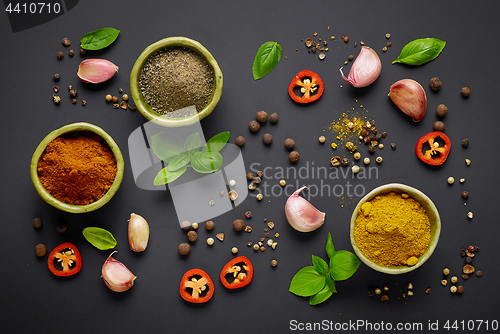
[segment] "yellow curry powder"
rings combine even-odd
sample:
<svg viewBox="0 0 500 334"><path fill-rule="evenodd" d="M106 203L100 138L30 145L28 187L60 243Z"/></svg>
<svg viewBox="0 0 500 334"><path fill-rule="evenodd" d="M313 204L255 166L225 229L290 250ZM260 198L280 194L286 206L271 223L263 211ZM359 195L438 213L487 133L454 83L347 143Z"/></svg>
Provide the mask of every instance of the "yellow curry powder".
<svg viewBox="0 0 500 334"><path fill-rule="evenodd" d="M414 199L407 194L402 194L391 192L376 197L370 201L364 203L361 207L355 222L354 237L359 248L364 255L379 265L388 267L406 265L414 266L427 248L430 240L430 222L424 208Z"/></svg>

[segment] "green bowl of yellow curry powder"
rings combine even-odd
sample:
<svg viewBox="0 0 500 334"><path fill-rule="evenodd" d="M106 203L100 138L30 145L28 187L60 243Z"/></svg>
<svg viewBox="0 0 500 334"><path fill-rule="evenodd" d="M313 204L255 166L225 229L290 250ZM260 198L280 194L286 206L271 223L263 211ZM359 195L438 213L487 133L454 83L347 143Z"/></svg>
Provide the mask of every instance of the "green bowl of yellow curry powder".
<svg viewBox="0 0 500 334"><path fill-rule="evenodd" d="M441 229L441 223L439 213L433 202L423 193L417 189L403 184L393 183L375 188L360 200L353 213L351 220L350 238L352 246L358 258L368 266L378 271L389 274L401 274L414 270L424 264L427 259L431 256L438 243Z"/></svg>

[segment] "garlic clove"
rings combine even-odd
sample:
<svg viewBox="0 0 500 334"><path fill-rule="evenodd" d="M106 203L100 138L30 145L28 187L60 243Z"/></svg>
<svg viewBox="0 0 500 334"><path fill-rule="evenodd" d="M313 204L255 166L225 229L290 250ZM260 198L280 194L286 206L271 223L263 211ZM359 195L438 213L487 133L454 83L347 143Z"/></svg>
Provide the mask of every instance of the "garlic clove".
<svg viewBox="0 0 500 334"><path fill-rule="evenodd" d="M351 67L350 71L347 78L344 75L342 71L342 67L340 68L340 72L344 80L349 83L354 87L364 87L369 85L373 83L379 76L381 72L382 67L380 59L376 52L371 48L366 46L362 46L361 50L356 59Z"/></svg>
<svg viewBox="0 0 500 334"><path fill-rule="evenodd" d="M104 82L113 77L118 70L118 66L107 60L103 59L86 59L80 63L79 68L77 75L83 82L87 83L91 83L95 84Z"/></svg>
<svg viewBox="0 0 500 334"><path fill-rule="evenodd" d="M425 115L427 104L427 97L424 89L417 81L410 79L403 79L396 82L390 87L390 91L388 95L394 104L403 112L414 119L414 121L421 121Z"/></svg>
<svg viewBox="0 0 500 334"><path fill-rule="evenodd" d="M290 225L295 229L301 232L308 232L313 231L323 225L326 214L317 209L305 199L299 196L299 193L306 187L304 186L293 193L288 199L285 205L285 211L286 217Z"/></svg>
<svg viewBox="0 0 500 334"><path fill-rule="evenodd" d="M149 238L149 232L150 234L149 226L146 220L141 216L134 213L131 213L129 221L128 229L128 233L129 245L131 249L136 252L141 252L145 250L147 246Z"/></svg>
<svg viewBox="0 0 500 334"><path fill-rule="evenodd" d="M101 276L110 290L117 292L122 292L126 291L131 288L134 284L134 282L137 277L124 265L120 262L114 259L112 256L116 251L111 253L105 262L102 267Z"/></svg>

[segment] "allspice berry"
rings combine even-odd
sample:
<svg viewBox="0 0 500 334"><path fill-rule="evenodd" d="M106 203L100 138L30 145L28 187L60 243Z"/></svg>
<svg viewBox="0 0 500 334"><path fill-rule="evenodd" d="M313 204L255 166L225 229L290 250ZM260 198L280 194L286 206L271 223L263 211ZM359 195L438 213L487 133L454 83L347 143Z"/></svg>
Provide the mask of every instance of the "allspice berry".
<svg viewBox="0 0 500 334"><path fill-rule="evenodd" d="M267 122L268 116L267 112L264 111L260 111L256 113L256 120L261 123Z"/></svg>
<svg viewBox="0 0 500 334"><path fill-rule="evenodd" d="M235 140L236 145L241 146L245 144L245 138L242 136L238 136Z"/></svg>
<svg viewBox="0 0 500 334"><path fill-rule="evenodd" d="M37 229L38 229L42 227L42 223L40 218L36 217L38 218L34 218L33 221L33 227Z"/></svg>
<svg viewBox="0 0 500 334"><path fill-rule="evenodd" d="M468 87L464 87L461 89L461 93L463 97L468 97L470 94L470 89Z"/></svg>
<svg viewBox="0 0 500 334"><path fill-rule="evenodd" d="M249 122L249 129L253 132L255 132L259 130L260 129L260 125L257 121L253 120Z"/></svg>
<svg viewBox="0 0 500 334"><path fill-rule="evenodd" d="M233 225L234 229L239 232L240 231L244 230L245 226L245 225L244 221L240 219L236 219L235 221L234 219Z"/></svg>
<svg viewBox="0 0 500 334"><path fill-rule="evenodd" d="M277 122L279 118L277 113L274 113L270 115L270 121L271 123L275 123Z"/></svg>
<svg viewBox="0 0 500 334"><path fill-rule="evenodd" d="M295 162L299 160L299 152L295 151L292 151L289 155L289 159L291 162Z"/></svg>
<svg viewBox="0 0 500 334"><path fill-rule="evenodd" d="M440 121L436 121L434 124L434 130L437 131L444 131L445 127L445 124L444 123Z"/></svg>
<svg viewBox="0 0 500 334"><path fill-rule="evenodd" d="M194 231L192 230L187 233L188 240L191 242L195 242L197 239L197 233Z"/></svg>
<svg viewBox="0 0 500 334"><path fill-rule="evenodd" d="M267 133L265 134L264 134L262 138L263 138L263 142L268 145L271 144L273 139L271 134Z"/></svg>
<svg viewBox="0 0 500 334"><path fill-rule="evenodd" d="M46 255L47 250L45 245L40 243L41 244L37 244L35 248L36 255L39 257L42 257Z"/></svg>
<svg viewBox="0 0 500 334"><path fill-rule="evenodd" d="M295 145L295 141L293 139L289 138L287 139L286 139L284 143L287 148L289 149L293 149Z"/></svg>
<svg viewBox="0 0 500 334"><path fill-rule="evenodd" d="M442 104L438 105L438 106L436 110L438 116L443 117L447 114L448 110L447 106L443 104Z"/></svg>
<svg viewBox="0 0 500 334"><path fill-rule="evenodd" d="M215 225L213 221L210 220L205 223L205 227L207 230L211 230L213 229Z"/></svg>
<svg viewBox="0 0 500 334"><path fill-rule="evenodd" d="M178 251L180 255L188 255L190 252L191 246L187 243L180 243L178 247Z"/></svg>
<svg viewBox="0 0 500 334"><path fill-rule="evenodd" d="M433 91L437 91L441 88L442 84L439 78L437 77L433 77L430 81L430 86Z"/></svg>

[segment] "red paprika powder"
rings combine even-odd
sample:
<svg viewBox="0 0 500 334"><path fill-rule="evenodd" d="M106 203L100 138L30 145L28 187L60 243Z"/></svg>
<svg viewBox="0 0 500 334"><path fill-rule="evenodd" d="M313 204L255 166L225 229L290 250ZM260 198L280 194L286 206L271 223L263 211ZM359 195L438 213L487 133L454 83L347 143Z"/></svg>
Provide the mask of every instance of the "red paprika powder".
<svg viewBox="0 0 500 334"><path fill-rule="evenodd" d="M88 205L102 198L110 188L117 174L117 165L115 157L109 146L103 138L91 132L74 132L57 138L48 144L38 163L38 172L41 182L47 191L57 199L65 203L77 205Z"/></svg>

